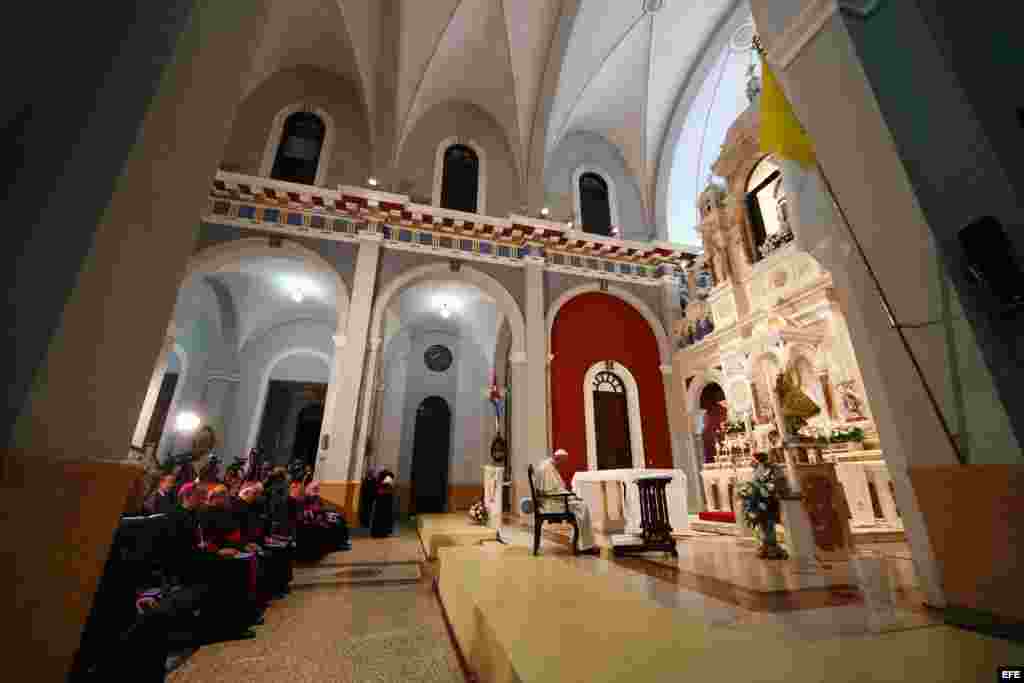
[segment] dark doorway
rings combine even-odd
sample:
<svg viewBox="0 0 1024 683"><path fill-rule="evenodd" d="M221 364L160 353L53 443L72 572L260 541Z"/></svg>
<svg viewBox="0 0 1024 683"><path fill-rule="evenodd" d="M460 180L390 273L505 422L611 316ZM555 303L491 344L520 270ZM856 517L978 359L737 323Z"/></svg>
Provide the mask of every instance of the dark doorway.
<svg viewBox="0 0 1024 683"><path fill-rule="evenodd" d="M604 179L595 173L585 173L580 176L579 183L580 208L583 232L607 236L611 235L611 215L609 189Z"/></svg>
<svg viewBox="0 0 1024 683"><path fill-rule="evenodd" d="M161 436L163 432L170 407L179 378L179 373L165 373L154 409L149 422L145 439L142 445L159 443Z"/></svg>
<svg viewBox="0 0 1024 683"><path fill-rule="evenodd" d="M275 179L305 184L314 184L325 135L325 126L321 119L315 114L308 112L296 112L288 117L285 122L281 140L270 177Z"/></svg>
<svg viewBox="0 0 1024 683"><path fill-rule="evenodd" d="M312 424L305 427L306 431L302 430L301 417L305 408L319 406L319 417L321 421L327 386L323 383L314 383L278 380L271 380L268 385L257 444L267 461L276 464L286 464L297 451L299 438L313 430ZM316 443L319 433L319 420L312 438L313 457L315 461ZM307 413L309 421L313 422L312 413Z"/></svg>
<svg viewBox="0 0 1024 683"><path fill-rule="evenodd" d="M307 465L315 467L319 438L324 412L324 406L320 403L313 403L300 410L297 418L292 456L292 459L300 461Z"/></svg>
<svg viewBox="0 0 1024 683"><path fill-rule="evenodd" d="M453 145L446 150L444 157L441 202L441 207L473 213L477 212L479 177L479 160L476 153L469 147L462 145Z"/></svg>
<svg viewBox="0 0 1024 683"><path fill-rule="evenodd" d="M718 435L723 429L727 411L721 402L725 401L724 391L717 383L711 383L704 388L700 397L700 408L705 410L703 438L704 446L704 462L714 462Z"/></svg>
<svg viewBox="0 0 1024 683"><path fill-rule="evenodd" d="M410 511L414 513L439 513L445 511L447 498L451 419L451 413L447 402L442 397L432 396L424 400L417 409L415 422L411 480L412 496Z"/></svg>
<svg viewBox="0 0 1024 683"><path fill-rule="evenodd" d="M606 370L597 373L593 382L593 391L597 460L597 469L627 469L633 466L632 460L627 397L624 383L615 373Z"/></svg>

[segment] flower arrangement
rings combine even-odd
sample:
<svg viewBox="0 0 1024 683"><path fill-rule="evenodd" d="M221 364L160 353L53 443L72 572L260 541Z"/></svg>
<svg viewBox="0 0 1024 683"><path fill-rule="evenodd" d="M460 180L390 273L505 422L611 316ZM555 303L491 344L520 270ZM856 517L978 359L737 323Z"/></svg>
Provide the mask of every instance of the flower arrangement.
<svg viewBox="0 0 1024 683"><path fill-rule="evenodd" d="M724 430L726 434L744 433L746 431L746 427L743 421L725 421Z"/></svg>
<svg viewBox="0 0 1024 683"><path fill-rule="evenodd" d="M766 524L774 526L779 518L779 502L777 492L777 478L776 469L771 466L760 466L755 468L753 480L741 484L738 490L738 494L742 502L742 508L745 519L760 537Z"/></svg>
<svg viewBox="0 0 1024 683"><path fill-rule="evenodd" d="M480 525L486 525L488 518L488 512L483 500L478 500L469 508L468 515L472 521Z"/></svg>
<svg viewBox="0 0 1024 683"><path fill-rule="evenodd" d="M864 438L864 433L862 429L858 427L848 429L838 428L833 428L829 440L833 443L858 442L863 442Z"/></svg>

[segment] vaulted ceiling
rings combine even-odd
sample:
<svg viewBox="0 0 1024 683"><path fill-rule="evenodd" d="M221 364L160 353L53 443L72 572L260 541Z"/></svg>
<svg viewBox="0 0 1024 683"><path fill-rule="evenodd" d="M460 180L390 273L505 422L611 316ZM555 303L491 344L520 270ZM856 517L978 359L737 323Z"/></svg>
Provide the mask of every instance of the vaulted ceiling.
<svg viewBox="0 0 1024 683"><path fill-rule="evenodd" d="M620 149L650 211L658 166L670 123L701 54L718 27L741 2L733 0L284 0L272 4L266 33L257 49L247 91L281 70L305 64L334 72L358 85L372 130L375 172L384 177L400 156L402 146L416 122L435 106L452 101L470 102L489 114L503 129L524 187L541 187L544 172L562 139L579 130L597 133Z"/></svg>

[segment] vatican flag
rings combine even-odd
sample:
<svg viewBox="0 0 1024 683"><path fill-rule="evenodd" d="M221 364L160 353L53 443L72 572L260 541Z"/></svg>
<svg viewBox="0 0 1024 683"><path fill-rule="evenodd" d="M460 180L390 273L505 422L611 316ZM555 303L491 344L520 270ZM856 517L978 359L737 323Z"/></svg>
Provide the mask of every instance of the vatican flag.
<svg viewBox="0 0 1024 683"><path fill-rule="evenodd" d="M765 60L761 58L763 87L761 95L760 147L762 152L795 161L806 167L813 167L816 161L812 143L805 130L794 114L791 106Z"/></svg>

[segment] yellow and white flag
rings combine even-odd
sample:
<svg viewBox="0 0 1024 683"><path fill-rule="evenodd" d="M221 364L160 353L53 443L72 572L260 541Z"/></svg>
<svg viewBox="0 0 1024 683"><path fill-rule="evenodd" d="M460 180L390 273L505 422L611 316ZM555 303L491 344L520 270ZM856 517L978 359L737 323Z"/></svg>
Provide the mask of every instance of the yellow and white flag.
<svg viewBox="0 0 1024 683"><path fill-rule="evenodd" d="M806 131L796 117L790 104L766 61L762 58L761 62L763 83L761 97L760 146L762 152L795 161L806 167L813 167L816 163L813 145Z"/></svg>

